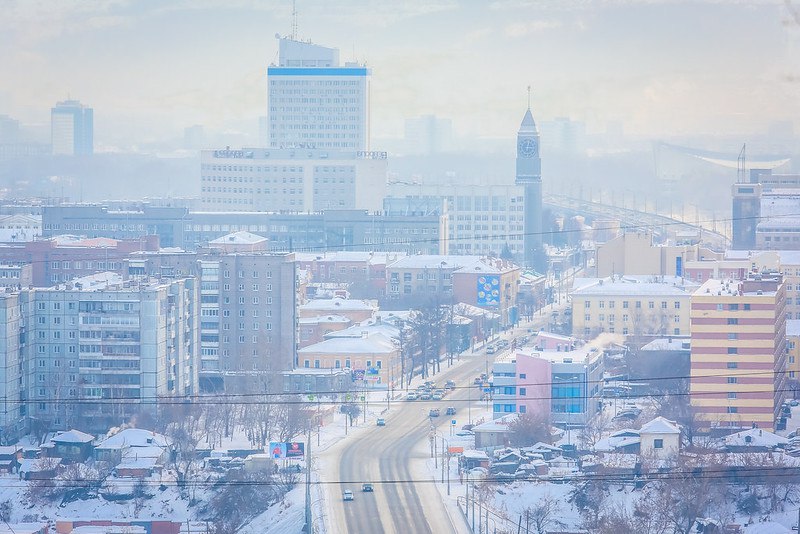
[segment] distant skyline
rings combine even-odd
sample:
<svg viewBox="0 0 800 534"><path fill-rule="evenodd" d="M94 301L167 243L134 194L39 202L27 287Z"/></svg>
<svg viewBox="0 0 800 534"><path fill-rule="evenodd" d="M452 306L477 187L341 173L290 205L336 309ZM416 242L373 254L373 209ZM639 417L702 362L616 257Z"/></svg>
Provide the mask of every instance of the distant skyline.
<svg viewBox="0 0 800 534"><path fill-rule="evenodd" d="M789 121L800 131L800 1L754 1L565 0L415 1L297 0L299 37L340 49L343 62L354 58L372 67L372 139L403 137L403 119L428 113L453 119L453 129L459 136L513 138L527 103L526 86L533 85L532 108L538 122L564 116L587 123L589 131L602 131L607 123L620 123L631 134L657 136L765 132L773 121ZM48 124L50 107L69 96L94 108L96 144L124 146L182 137L184 127L202 123L207 131L256 134L259 115L266 115L266 67L278 56L276 35L291 32L291 1L197 0L153 2L102 0L32 2L11 0L0 19L0 73L0 111L28 124Z"/></svg>

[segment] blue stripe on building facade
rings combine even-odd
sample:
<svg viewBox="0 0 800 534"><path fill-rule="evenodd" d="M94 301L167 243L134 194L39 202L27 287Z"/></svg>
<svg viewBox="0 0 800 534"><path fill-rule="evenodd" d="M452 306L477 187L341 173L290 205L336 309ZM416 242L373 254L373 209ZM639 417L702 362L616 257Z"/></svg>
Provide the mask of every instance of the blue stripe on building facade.
<svg viewBox="0 0 800 534"><path fill-rule="evenodd" d="M369 69L365 68L306 68L268 67L268 75L271 76L367 76Z"/></svg>

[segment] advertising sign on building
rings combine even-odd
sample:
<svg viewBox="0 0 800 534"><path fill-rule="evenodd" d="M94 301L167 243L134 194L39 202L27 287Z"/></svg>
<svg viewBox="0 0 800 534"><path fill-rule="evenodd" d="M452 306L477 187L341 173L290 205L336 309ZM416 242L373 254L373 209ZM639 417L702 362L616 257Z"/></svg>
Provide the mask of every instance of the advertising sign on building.
<svg viewBox="0 0 800 534"><path fill-rule="evenodd" d="M500 300L500 275L484 275L477 278L477 306L499 306Z"/></svg>

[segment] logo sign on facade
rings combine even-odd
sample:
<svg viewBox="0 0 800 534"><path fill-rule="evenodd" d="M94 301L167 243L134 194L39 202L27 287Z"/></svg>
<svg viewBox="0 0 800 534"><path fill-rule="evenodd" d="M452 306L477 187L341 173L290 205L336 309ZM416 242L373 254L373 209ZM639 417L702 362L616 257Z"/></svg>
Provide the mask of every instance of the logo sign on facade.
<svg viewBox="0 0 800 534"><path fill-rule="evenodd" d="M356 155L358 159L373 159L386 160L388 157L388 152L384 151L357 151Z"/></svg>
<svg viewBox="0 0 800 534"><path fill-rule="evenodd" d="M500 302L500 275L484 275L477 278L477 306L498 306Z"/></svg>

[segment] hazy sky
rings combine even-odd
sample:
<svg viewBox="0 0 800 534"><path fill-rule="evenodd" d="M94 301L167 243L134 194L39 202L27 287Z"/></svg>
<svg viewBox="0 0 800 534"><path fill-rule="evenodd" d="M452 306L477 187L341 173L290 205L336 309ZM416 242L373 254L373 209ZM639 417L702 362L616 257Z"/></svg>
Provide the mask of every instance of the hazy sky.
<svg viewBox="0 0 800 534"><path fill-rule="evenodd" d="M468 136L508 137L516 131L526 104L526 85L534 86L533 112L539 121L563 115L586 121L591 131L602 129L607 121L622 121L627 131L649 135L762 131L773 120L791 120L800 131L800 19L800 0L784 1L528 0L297 0L300 38L340 48L342 61L354 56L373 67L372 102L373 138L402 135L403 117L429 113L452 118L458 134ZM0 110L25 122L47 124L52 103L69 95L95 108L96 139L101 143L180 137L184 126L201 123L214 130L256 129L255 116L266 114L266 66L277 58L276 32L291 32L291 0L67 0L13 0L3 2L0 31Z"/></svg>

